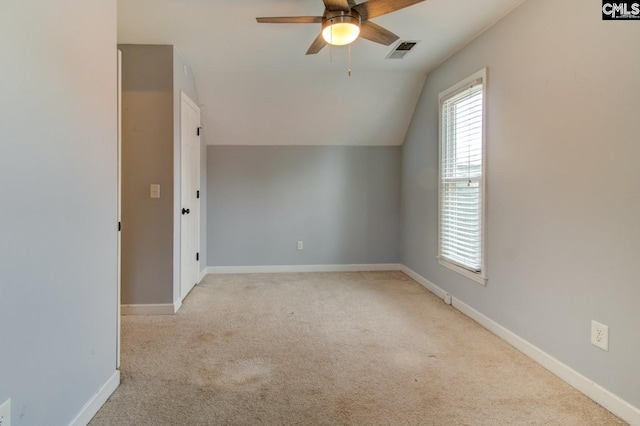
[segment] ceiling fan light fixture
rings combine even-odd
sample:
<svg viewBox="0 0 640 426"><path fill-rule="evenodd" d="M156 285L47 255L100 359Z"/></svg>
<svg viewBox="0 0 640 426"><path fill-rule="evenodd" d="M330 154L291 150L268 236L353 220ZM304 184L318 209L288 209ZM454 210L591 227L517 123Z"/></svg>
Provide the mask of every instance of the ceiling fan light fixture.
<svg viewBox="0 0 640 426"><path fill-rule="evenodd" d="M352 10L346 14L343 12L338 12L326 17L322 25L322 37L328 44L339 46L350 44L357 39L360 33L360 17L358 13Z"/></svg>

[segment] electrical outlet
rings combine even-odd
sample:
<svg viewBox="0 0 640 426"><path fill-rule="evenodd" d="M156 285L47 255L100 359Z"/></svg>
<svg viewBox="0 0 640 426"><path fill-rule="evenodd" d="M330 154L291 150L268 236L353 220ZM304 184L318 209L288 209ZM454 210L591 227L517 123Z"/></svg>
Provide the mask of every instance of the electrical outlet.
<svg viewBox="0 0 640 426"><path fill-rule="evenodd" d="M596 321L592 320L591 331L591 343L596 346L608 352L609 327Z"/></svg>
<svg viewBox="0 0 640 426"><path fill-rule="evenodd" d="M3 403L0 407L0 426L10 426L11 424L11 399L9 399Z"/></svg>
<svg viewBox="0 0 640 426"><path fill-rule="evenodd" d="M297 244L297 250L303 250L303 241L298 241Z"/></svg>

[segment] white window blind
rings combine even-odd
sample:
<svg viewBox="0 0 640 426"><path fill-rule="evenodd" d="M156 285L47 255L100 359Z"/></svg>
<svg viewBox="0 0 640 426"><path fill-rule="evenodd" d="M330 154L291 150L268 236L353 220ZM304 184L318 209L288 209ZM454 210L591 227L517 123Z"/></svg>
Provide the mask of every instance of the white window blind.
<svg viewBox="0 0 640 426"><path fill-rule="evenodd" d="M483 199L484 195L483 172L483 100L484 78L476 78L469 83L455 89L441 97L441 118L439 212L439 258L476 274L483 273Z"/></svg>

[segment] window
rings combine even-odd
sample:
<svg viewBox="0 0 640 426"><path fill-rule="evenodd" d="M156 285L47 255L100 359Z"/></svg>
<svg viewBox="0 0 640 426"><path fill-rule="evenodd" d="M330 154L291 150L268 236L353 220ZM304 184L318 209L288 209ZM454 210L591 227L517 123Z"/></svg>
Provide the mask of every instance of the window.
<svg viewBox="0 0 640 426"><path fill-rule="evenodd" d="M486 282L484 266L484 130L486 68L440 94L440 151L439 174L439 242L438 259L440 264L482 284Z"/></svg>

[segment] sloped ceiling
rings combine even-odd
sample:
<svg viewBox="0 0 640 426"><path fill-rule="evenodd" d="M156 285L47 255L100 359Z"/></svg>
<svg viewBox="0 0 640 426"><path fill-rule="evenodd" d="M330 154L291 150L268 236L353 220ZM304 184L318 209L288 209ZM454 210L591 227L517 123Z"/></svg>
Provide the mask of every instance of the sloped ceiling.
<svg viewBox="0 0 640 426"><path fill-rule="evenodd" d="M385 59L394 45L386 46L359 39L349 47L326 47L317 55L305 55L306 50L320 31L320 24L257 24L255 16L271 16L322 15L324 8L321 0L120 0L118 4L118 42L136 44L172 44L182 53L195 78L207 144L232 145L401 145L403 141L423 84L429 71L524 0L430 0L372 20L399 35L401 40L420 40L419 44L402 60Z"/></svg>

